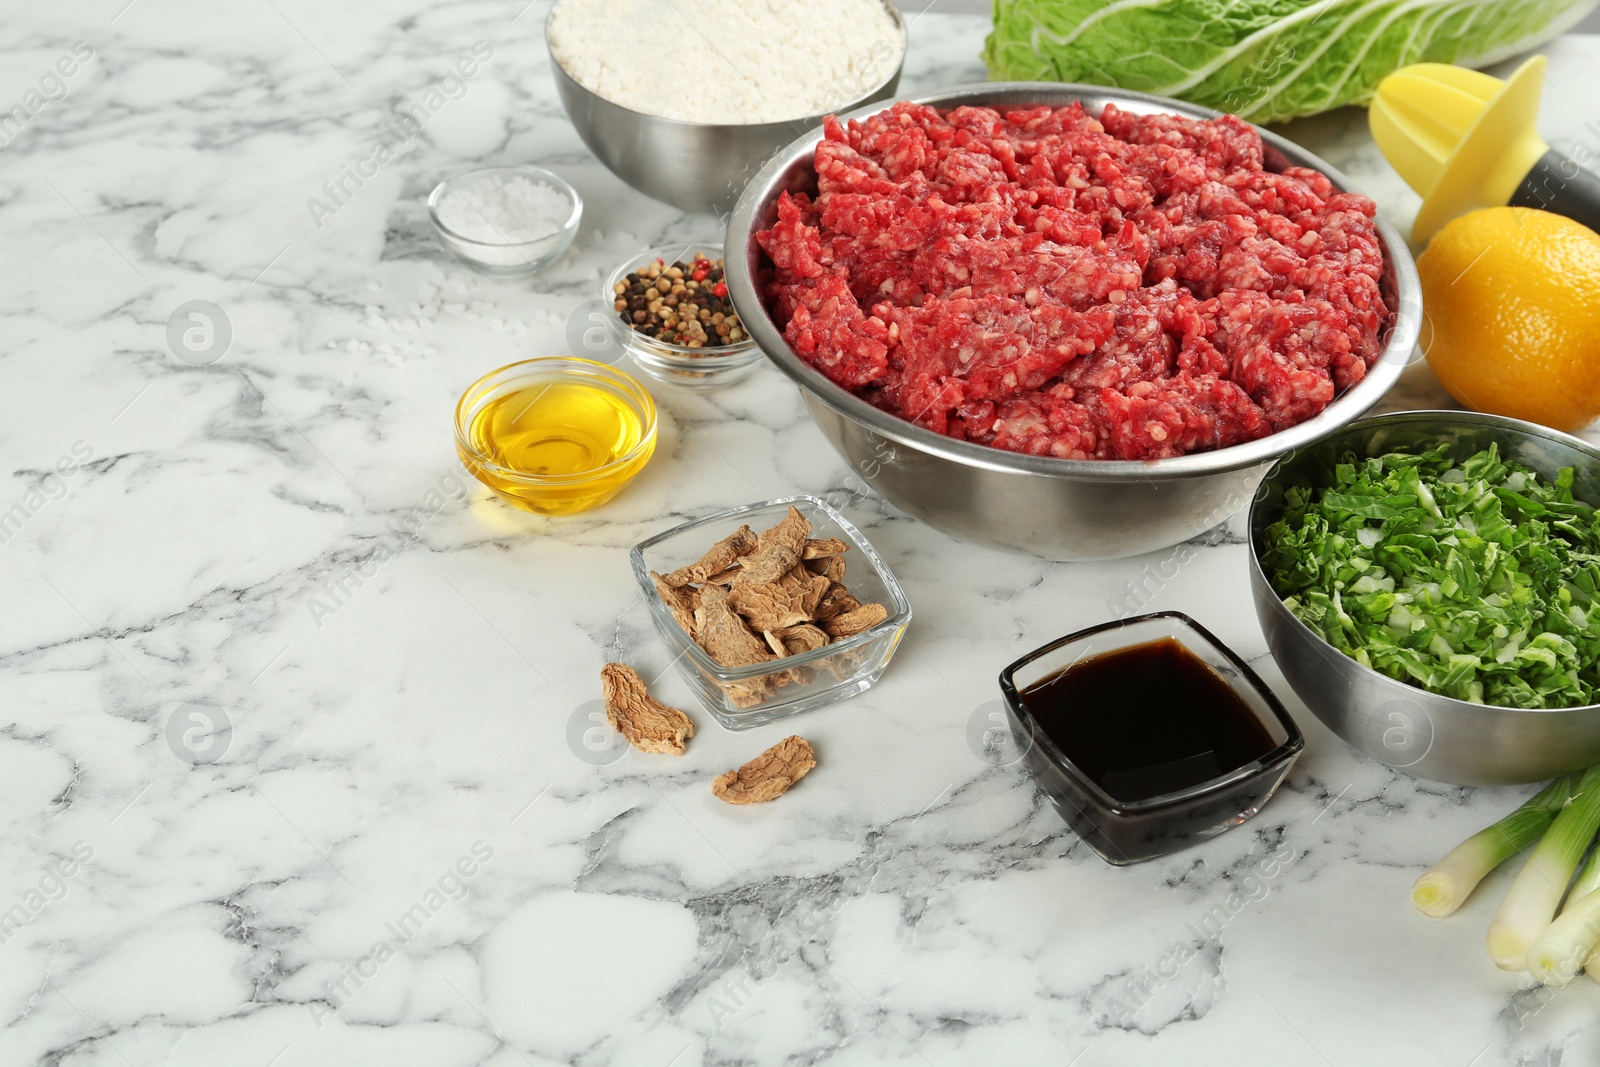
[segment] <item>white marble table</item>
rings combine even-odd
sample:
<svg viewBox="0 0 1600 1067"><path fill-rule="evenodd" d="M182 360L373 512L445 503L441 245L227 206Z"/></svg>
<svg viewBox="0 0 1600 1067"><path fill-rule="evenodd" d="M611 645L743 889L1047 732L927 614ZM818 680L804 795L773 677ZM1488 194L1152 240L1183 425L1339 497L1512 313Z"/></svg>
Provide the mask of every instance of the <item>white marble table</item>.
<svg viewBox="0 0 1600 1067"><path fill-rule="evenodd" d="M567 350L566 320L616 259L650 242L718 235L710 219L683 217L628 190L593 161L560 113L539 34L544 3L447 5L100 0L13 14L2 28L5 108L63 58L64 88L0 149L0 450L5 610L0 624L0 1064L208 1067L835 1064L1576 1064L1600 1059L1600 990L1586 980L1553 997L1489 966L1481 941L1503 877L1446 924L1420 919L1405 897L1421 867L1527 792L1430 785L1353 754L1295 703L1309 746L1280 796L1248 826L1169 860L1116 871L1079 846L1017 768L989 767L969 748L969 730L993 705L998 667L1045 639L1104 619L1137 580L1153 606L1193 613L1281 687L1248 601L1236 525L1185 549L1107 565L1052 565L957 544L846 488L846 473L775 371L711 397L672 396L659 458L604 510L557 522L507 510L458 472L448 435L452 401L481 372L518 358ZM619 657L654 675L668 666L627 571L626 546L688 515L801 490L834 495L892 562L915 601L911 638L877 690L786 726L730 735L705 716L687 757L580 758L568 728L597 698L597 667ZM486 280L443 258L430 241L421 199L439 177L478 161L539 161L570 175L590 207L577 249L542 283ZM316 225L306 202L370 149L393 107L426 95L478 40L494 51L405 150ZM817 744L821 766L781 803L735 810L712 798L708 780L793 729ZM927 14L915 20L907 89L979 79L980 18ZM1414 207L1348 112L1293 129L1405 220ZM1571 141L1600 91L1596 44L1572 38L1554 46L1548 132ZM219 304L232 326L227 354L199 367L173 357L167 320L193 299ZM689 699L670 673L660 696Z"/></svg>

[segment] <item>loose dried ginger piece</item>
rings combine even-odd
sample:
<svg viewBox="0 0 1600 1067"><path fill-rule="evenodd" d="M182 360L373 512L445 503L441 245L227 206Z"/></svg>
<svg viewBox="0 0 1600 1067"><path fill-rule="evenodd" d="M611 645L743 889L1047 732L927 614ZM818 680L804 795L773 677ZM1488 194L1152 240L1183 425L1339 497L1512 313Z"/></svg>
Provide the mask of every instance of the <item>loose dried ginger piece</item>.
<svg viewBox="0 0 1600 1067"><path fill-rule="evenodd" d="M601 668L601 680L608 722L635 747L646 752L682 755L685 750L684 741L695 734L694 724L683 711L659 703L649 696L644 682L632 668L619 663L608 663Z"/></svg>
<svg viewBox="0 0 1600 1067"><path fill-rule="evenodd" d="M658 594L671 612L674 618L687 634L692 635L695 627L694 618L694 610L699 598L699 590L693 586L674 587L666 583L664 577L655 572L651 572L651 578Z"/></svg>
<svg viewBox="0 0 1600 1067"><path fill-rule="evenodd" d="M815 754L809 742L798 736L789 736L737 769L718 776L712 783L713 794L730 804L747 804L771 801L784 793L796 782L816 766Z"/></svg>
<svg viewBox="0 0 1600 1067"><path fill-rule="evenodd" d="M771 583L777 580L799 563L811 528L810 524L798 510L791 505L785 518L773 527L759 535L758 542L753 551L742 555L740 571L733 579L734 585Z"/></svg>
<svg viewBox="0 0 1600 1067"><path fill-rule="evenodd" d="M860 606L853 610L838 615L823 622L822 627L833 639L841 639L863 632L887 619L887 610L883 605L874 603Z"/></svg>
<svg viewBox="0 0 1600 1067"><path fill-rule="evenodd" d="M672 571L662 578L668 586L679 587L691 583L705 582L709 576L724 571L745 555L756 550L760 539L746 524L716 544L697 563Z"/></svg>

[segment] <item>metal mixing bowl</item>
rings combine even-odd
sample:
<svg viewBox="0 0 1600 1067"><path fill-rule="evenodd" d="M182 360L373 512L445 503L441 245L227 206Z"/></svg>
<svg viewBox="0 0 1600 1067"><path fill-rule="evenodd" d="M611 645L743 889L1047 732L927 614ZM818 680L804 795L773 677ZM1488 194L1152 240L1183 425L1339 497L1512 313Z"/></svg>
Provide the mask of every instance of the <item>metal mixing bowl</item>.
<svg viewBox="0 0 1600 1067"><path fill-rule="evenodd" d="M581 138L600 161L627 184L651 197L686 211L724 214L731 209L750 178L773 153L798 137L816 135L827 112L781 122L753 124L717 124L682 121L639 112L608 101L578 83L564 70L551 49L551 64L561 101ZM900 32L900 54L889 77L871 92L843 103L837 110L841 112L890 98L896 93L906 51L906 28L897 7L885 3ZM549 25L558 5L553 5L546 21L546 42L549 49ZM746 51L753 61L760 61L757 53Z"/></svg>
<svg viewBox="0 0 1600 1067"><path fill-rule="evenodd" d="M1265 530L1282 515L1284 491L1292 485L1329 485L1334 464L1348 452L1361 459L1391 451L1414 451L1449 442L1460 459L1496 442L1502 455L1553 479L1561 467L1575 467L1574 496L1592 503L1600 501L1600 450L1574 437L1530 423L1497 416L1449 411L1400 412L1359 421L1283 458L1267 473L1250 511L1251 581L1256 610L1273 656L1293 690L1320 720L1348 743L1379 760L1424 778L1460 784L1504 784L1544 780L1600 763L1600 704L1560 710L1524 710L1487 706L1436 695L1378 673L1343 654L1290 613L1273 589L1260 563Z"/></svg>
<svg viewBox="0 0 1600 1067"><path fill-rule="evenodd" d="M727 283L740 317L766 355L799 386L806 407L829 441L860 477L905 512L957 538L1068 562L1131 556L1176 544L1220 523L1247 503L1264 466L1280 455L1319 439L1366 413L1399 377L1415 346L1421 317L1420 285L1411 255L1396 229L1380 218L1377 225L1385 254L1384 294L1396 314L1384 350L1365 378L1311 420L1269 437L1219 450L1157 461L1078 461L1023 455L943 437L875 408L827 380L794 352L770 317L756 287L766 259L753 235L773 223L779 193L814 188L814 135L806 135L778 154L748 185L730 220L725 258ZM1080 102L1096 112L1108 103L1138 114L1165 112L1210 119L1219 113L1175 100L1105 88L1047 83L999 83L965 86L918 98L915 102L949 108L964 104L1005 107ZM1350 188L1343 176L1317 157L1268 131L1260 131L1272 167L1302 166L1321 170L1341 190ZM859 119L886 109L887 105L861 108L846 117Z"/></svg>

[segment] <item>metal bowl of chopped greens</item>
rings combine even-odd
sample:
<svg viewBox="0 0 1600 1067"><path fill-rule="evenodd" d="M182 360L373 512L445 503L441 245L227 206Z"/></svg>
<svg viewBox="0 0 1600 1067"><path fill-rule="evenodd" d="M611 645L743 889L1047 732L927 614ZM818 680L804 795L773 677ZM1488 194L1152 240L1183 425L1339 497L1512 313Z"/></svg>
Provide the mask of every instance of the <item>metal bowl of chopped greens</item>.
<svg viewBox="0 0 1600 1067"><path fill-rule="evenodd" d="M1279 460L1267 473L1250 511L1251 579L1256 609L1275 660L1298 697L1333 731L1366 754L1423 778L1462 784L1520 783L1547 779L1600 763L1600 511L1600 451L1577 438L1530 423L1477 413L1421 410L1360 420Z"/></svg>

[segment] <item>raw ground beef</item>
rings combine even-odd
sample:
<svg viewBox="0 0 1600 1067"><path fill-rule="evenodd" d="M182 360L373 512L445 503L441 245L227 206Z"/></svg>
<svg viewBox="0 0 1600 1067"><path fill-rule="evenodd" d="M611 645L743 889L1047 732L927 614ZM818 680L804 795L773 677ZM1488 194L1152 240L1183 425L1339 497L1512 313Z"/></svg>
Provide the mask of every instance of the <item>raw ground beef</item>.
<svg viewBox="0 0 1600 1067"><path fill-rule="evenodd" d="M1267 172L1257 132L1233 116L1206 122L1173 115L1136 116L1108 105L1098 119L1073 106L1006 112L966 106L949 111L905 103L848 127L830 118L816 152L817 196L782 194L774 227L756 235L775 267L765 295L791 346L831 380L881 408L943 435L1019 452L1068 458L1152 459L1233 445L1303 422L1363 377L1378 353L1389 315L1379 289L1383 262L1370 199L1333 190L1326 176L1308 169Z"/></svg>

